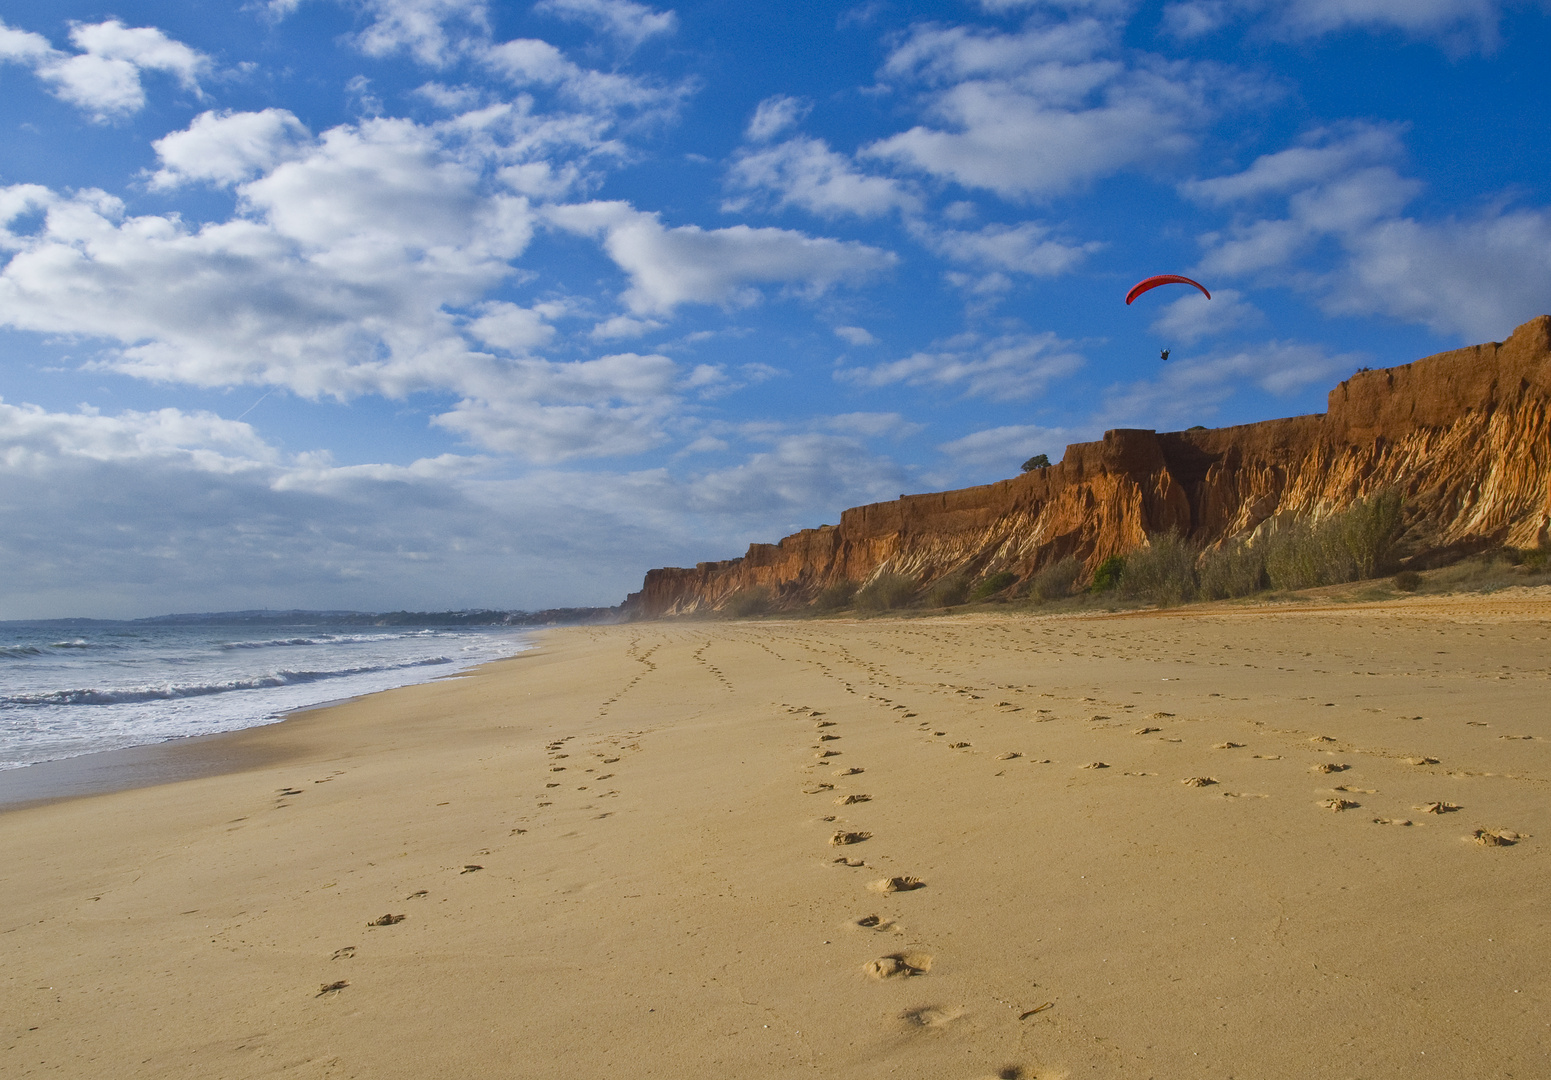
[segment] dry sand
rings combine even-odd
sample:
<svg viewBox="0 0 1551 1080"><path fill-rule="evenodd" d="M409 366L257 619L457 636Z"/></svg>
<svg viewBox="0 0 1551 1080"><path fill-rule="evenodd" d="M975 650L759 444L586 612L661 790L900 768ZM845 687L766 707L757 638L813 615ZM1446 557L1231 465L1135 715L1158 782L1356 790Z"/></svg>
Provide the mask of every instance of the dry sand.
<svg viewBox="0 0 1551 1080"><path fill-rule="evenodd" d="M546 633L540 650L457 679L382 694L228 738L245 771L0 813L0 1075L93 1077L1298 1077L1540 1077L1551 1075L1551 922L1547 918L1551 759L1547 664L1551 601L1408 601L1387 607L1103 618L958 617L903 621L650 624ZM919 878L922 888L877 891L890 878Z"/></svg>

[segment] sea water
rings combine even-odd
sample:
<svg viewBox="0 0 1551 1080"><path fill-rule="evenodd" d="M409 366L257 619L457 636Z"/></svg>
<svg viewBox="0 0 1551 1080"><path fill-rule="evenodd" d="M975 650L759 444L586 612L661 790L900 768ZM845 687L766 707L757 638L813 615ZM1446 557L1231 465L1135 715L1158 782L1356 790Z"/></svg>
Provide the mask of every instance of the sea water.
<svg viewBox="0 0 1551 1080"><path fill-rule="evenodd" d="M527 649L531 643L522 630L509 627L385 627L309 624L304 617L290 624L115 622L0 623L0 785L6 770L51 760L273 723L290 711L447 675Z"/></svg>

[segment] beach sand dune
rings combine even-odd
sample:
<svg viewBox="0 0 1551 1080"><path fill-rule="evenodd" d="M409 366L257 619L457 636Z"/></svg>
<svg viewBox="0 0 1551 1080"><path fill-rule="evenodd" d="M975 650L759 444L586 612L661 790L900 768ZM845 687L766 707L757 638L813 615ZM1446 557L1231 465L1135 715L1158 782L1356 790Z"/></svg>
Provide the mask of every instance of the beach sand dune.
<svg viewBox="0 0 1551 1080"><path fill-rule="evenodd" d="M853 622L659 623L548 632L538 650L455 679L393 691L229 736L235 757L260 746L268 763L229 774L0 813L0 1074L10 1077L1123 1077L1532 1077L1551 1069L1551 922L1545 917L1551 832L1550 602L1532 596L1320 610L1252 609L1118 617L964 617Z"/></svg>

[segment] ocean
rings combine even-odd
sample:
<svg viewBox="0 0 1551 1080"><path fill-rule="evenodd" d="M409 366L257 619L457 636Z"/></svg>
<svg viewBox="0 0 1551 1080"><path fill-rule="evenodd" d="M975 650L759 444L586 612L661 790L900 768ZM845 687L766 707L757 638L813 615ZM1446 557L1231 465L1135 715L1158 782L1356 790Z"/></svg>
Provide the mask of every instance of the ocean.
<svg viewBox="0 0 1551 1080"><path fill-rule="evenodd" d="M268 724L297 709L428 680L523 651L532 644L526 631L508 626L367 626L308 621L301 615L295 621L189 622L0 622L0 785L6 770L52 760Z"/></svg>

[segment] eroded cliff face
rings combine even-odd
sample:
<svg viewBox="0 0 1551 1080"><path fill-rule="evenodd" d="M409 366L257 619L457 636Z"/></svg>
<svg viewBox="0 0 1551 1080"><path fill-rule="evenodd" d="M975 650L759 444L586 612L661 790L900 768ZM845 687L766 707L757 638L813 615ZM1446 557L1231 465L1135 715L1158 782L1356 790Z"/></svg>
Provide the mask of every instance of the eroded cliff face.
<svg viewBox="0 0 1551 1080"><path fill-rule="evenodd" d="M862 582L884 571L909 575L924 585L953 574L983 575L1008 569L1023 579L1049 563L1075 555L1089 574L1104 558L1143 546L1150 534L1175 530L1206 546L1244 536L1291 516L1323 517L1381 489L1398 488L1406 497L1403 551L1414 564L1493 545L1534 546L1547 540L1551 516L1551 317L1541 316L1518 328L1506 342L1472 346L1393 368L1358 373L1330 392L1327 413L1218 429L1163 433L1144 430L1110 430L1100 442L1069 445L1061 462L999 483L851 508L837 525L802 531L773 544L754 544L741 559L648 571L643 587L625 602L628 616L645 618L718 609L744 590L765 589L779 608L803 605L831 583Z"/></svg>

